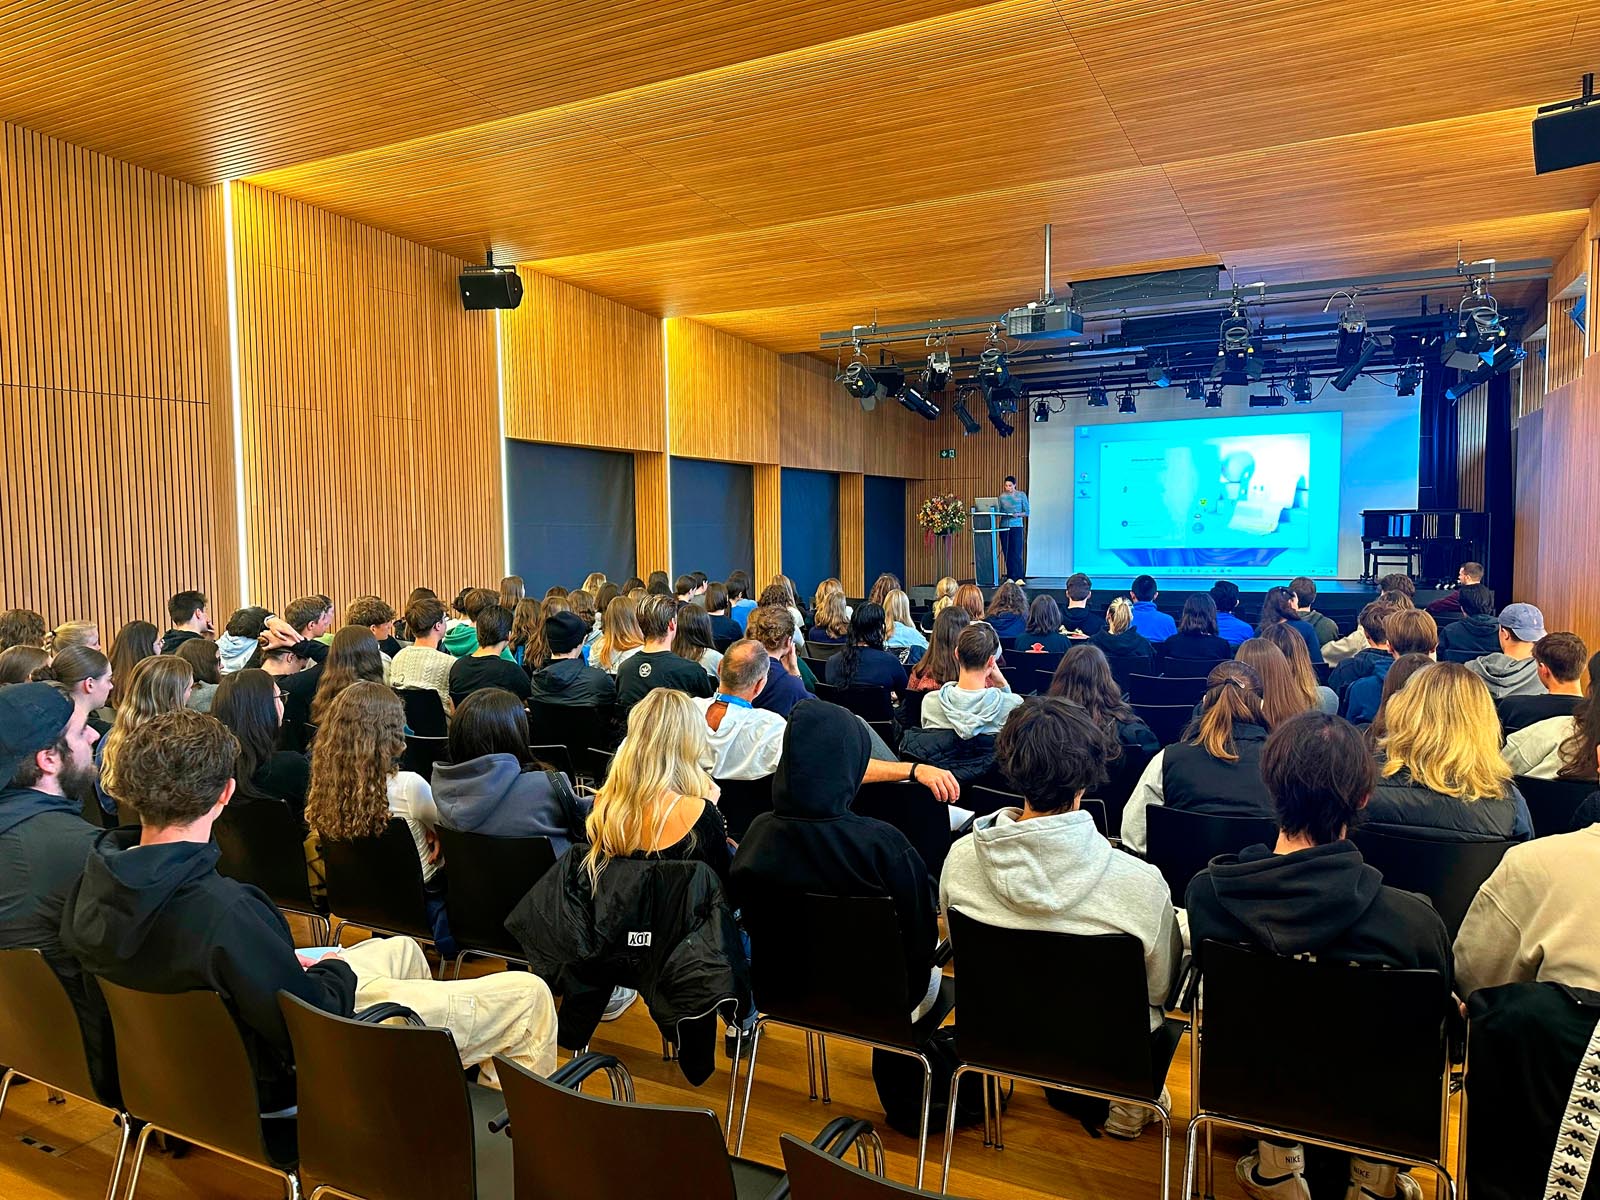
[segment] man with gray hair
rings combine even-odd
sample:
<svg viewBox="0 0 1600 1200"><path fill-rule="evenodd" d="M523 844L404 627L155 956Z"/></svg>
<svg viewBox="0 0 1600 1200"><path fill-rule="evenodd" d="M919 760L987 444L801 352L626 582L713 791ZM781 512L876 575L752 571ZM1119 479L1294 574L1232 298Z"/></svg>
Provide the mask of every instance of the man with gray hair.
<svg viewBox="0 0 1600 1200"><path fill-rule="evenodd" d="M774 773L781 755L786 721L775 712L754 708L754 701L766 686L772 662L765 645L751 637L735 641L724 654L718 670L718 689L712 697L694 700L705 715L708 727L708 744L715 761L710 766L711 775L720 780L742 780L764 778Z"/></svg>

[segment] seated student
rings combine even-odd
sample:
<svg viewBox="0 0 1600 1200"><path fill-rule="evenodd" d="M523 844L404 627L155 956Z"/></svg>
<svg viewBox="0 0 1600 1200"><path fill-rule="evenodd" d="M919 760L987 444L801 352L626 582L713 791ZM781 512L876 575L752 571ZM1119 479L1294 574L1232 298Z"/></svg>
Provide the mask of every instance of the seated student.
<svg viewBox="0 0 1600 1200"><path fill-rule="evenodd" d="M271 612L264 607L252 606L237 610L230 616L223 632L217 641L219 656L219 672L225 675L246 667L258 649L261 636L267 630Z"/></svg>
<svg viewBox="0 0 1600 1200"><path fill-rule="evenodd" d="M1161 644L1161 652L1166 658L1205 661L1226 660L1233 651L1228 642L1219 636L1215 603L1206 593L1193 593L1186 598L1176 632Z"/></svg>
<svg viewBox="0 0 1600 1200"><path fill-rule="evenodd" d="M699 664L674 654L670 648L676 636L678 603L670 597L648 595L638 608L638 623L644 642L640 650L622 663L617 672L618 703L623 712L628 711L650 691L661 688L678 689L693 697L711 696L715 688L712 679Z"/></svg>
<svg viewBox="0 0 1600 1200"><path fill-rule="evenodd" d="M1436 617L1460 614L1465 611L1464 598L1461 591L1470 586L1481 586L1486 572L1483 564L1475 562L1465 562L1459 567L1455 587L1444 596L1435 600L1426 606L1426 611ZM1495 647L1491 644L1488 649L1492 651Z"/></svg>
<svg viewBox="0 0 1600 1200"><path fill-rule="evenodd" d="M1068 577L1065 585L1066 607L1061 613L1061 625L1068 633L1085 637L1091 636L1105 628L1105 622L1102 616L1089 610L1088 605L1093 593L1093 580L1081 572Z"/></svg>
<svg viewBox="0 0 1600 1200"><path fill-rule="evenodd" d="M904 692L909 684L906 669L895 656L883 649L884 613L881 607L869 601L861 604L852 615L850 640L844 649L827 660L823 673L825 682L834 687L884 687L897 694Z"/></svg>
<svg viewBox="0 0 1600 1200"><path fill-rule="evenodd" d="M840 644L846 642L850 632L850 616L842 589L833 585L833 580L824 580L815 593L813 607L813 624L806 634L807 640L814 643L825 643Z"/></svg>
<svg viewBox="0 0 1600 1200"><path fill-rule="evenodd" d="M888 595L894 591L902 590L902 583L895 574L882 571L866 594L866 599L870 602L885 608Z"/></svg>
<svg viewBox="0 0 1600 1200"><path fill-rule="evenodd" d="M758 606L778 605L789 611L794 621L795 628L794 641L797 648L803 647L805 639L806 618L798 603L792 582L786 576L779 574L764 588L759 598Z"/></svg>
<svg viewBox="0 0 1600 1200"><path fill-rule="evenodd" d="M1488 655L1499 650L1499 623L1495 608L1493 591L1479 582L1460 587L1450 595L1457 601L1456 610L1461 618L1444 625L1440 635L1440 649ZM1430 605L1425 611L1433 616L1434 606Z"/></svg>
<svg viewBox="0 0 1600 1200"><path fill-rule="evenodd" d="M960 739L966 739L985 734L996 735L1012 710L1020 705L1022 698L1009 690L1009 686L997 686L992 681L998 670L997 661L1000 645L995 631L987 623L976 622L961 630L956 642L956 657L959 673L956 680L943 685L925 698L922 707L922 729L952 729Z"/></svg>
<svg viewBox="0 0 1600 1200"><path fill-rule="evenodd" d="M283 719L284 699L275 679L262 669L250 668L228 675L218 688L210 713L235 735L240 747L236 763L234 805L265 800L287 804L297 821L302 820L310 781L310 762L305 754L276 748Z"/></svg>
<svg viewBox="0 0 1600 1200"><path fill-rule="evenodd" d="M1329 713L1337 712L1339 700L1336 693L1318 682L1318 677L1312 666L1304 643L1290 627L1280 623L1265 630L1260 637L1276 646L1284 656L1299 691L1310 701L1312 706Z"/></svg>
<svg viewBox="0 0 1600 1200"><path fill-rule="evenodd" d="M1286 624L1304 639L1312 664L1324 662L1321 653L1321 644L1311 626L1303 620L1293 592L1284 587L1273 587L1268 590L1264 598L1260 619L1257 626L1257 636L1277 624Z"/></svg>
<svg viewBox="0 0 1600 1200"><path fill-rule="evenodd" d="M1413 598L1416 587L1408 577L1398 573L1383 577L1379 582L1380 594L1378 599L1400 608L1414 608ZM1328 643L1322 647L1324 661L1330 664L1339 664L1368 646L1359 624L1351 634Z"/></svg>
<svg viewBox="0 0 1600 1200"><path fill-rule="evenodd" d="M1589 696L1578 703L1570 716L1548 718L1519 730L1508 737L1502 751L1512 774L1543 779L1594 780L1594 747L1600 734L1600 653L1589 660Z"/></svg>
<svg viewBox="0 0 1600 1200"><path fill-rule="evenodd" d="M558 857L575 841L581 841L588 807L576 794L568 777L538 762L531 751L527 710L515 696L500 688L484 688L469 694L457 711L449 727L449 760L434 765L430 785L439 824L454 830L504 838L548 837Z"/></svg>
<svg viewBox="0 0 1600 1200"><path fill-rule="evenodd" d="M645 584L646 594L673 596L672 582L668 577L665 571L657 570L651 572Z"/></svg>
<svg viewBox="0 0 1600 1200"><path fill-rule="evenodd" d="M985 608L982 592L975 584L960 584L951 602L966 611L972 621L981 621L986 619Z"/></svg>
<svg viewBox="0 0 1600 1200"><path fill-rule="evenodd" d="M680 606L694 604L703 608L703 594L701 580L694 574L685 574L678 575L673 586L673 597Z"/></svg>
<svg viewBox="0 0 1600 1200"><path fill-rule="evenodd" d="M458 658L471 653L478 648L475 623L477 615L485 608L498 604L498 593L485 588L464 588L457 596L452 605L460 616L448 622L446 633L440 644L442 650Z"/></svg>
<svg viewBox="0 0 1600 1200"><path fill-rule="evenodd" d="M306 749L311 735L310 726L320 725L326 709L342 689L357 681L384 682L381 651L371 630L359 627L340 628L327 648L324 660L297 675L281 677L279 685L285 696L285 716L281 741L287 749Z"/></svg>
<svg viewBox="0 0 1600 1200"><path fill-rule="evenodd" d="M1364 634L1365 644L1363 648L1334 666L1328 677L1328 685L1342 698L1356 680L1372 675L1385 675L1396 657L1391 654L1384 626L1385 619L1399 608L1381 597L1364 605L1358 616L1358 629Z"/></svg>
<svg viewBox="0 0 1600 1200"><path fill-rule="evenodd" d="M1293 595L1302 620L1312 628L1319 646L1338 638L1338 624L1332 619L1314 610L1317 589L1314 580L1302 575L1291 580L1288 586Z"/></svg>
<svg viewBox="0 0 1600 1200"><path fill-rule="evenodd" d="M502 688L525 700L531 694L528 674L513 661L504 657L503 653L510 635L513 614L495 603L480 610L475 621L477 648L454 662L449 673L449 686L452 702L458 706L472 693L483 688Z"/></svg>
<svg viewBox="0 0 1600 1200"><path fill-rule="evenodd" d="M1099 648L1091 644L1080 644L1066 651L1055 671L1047 692L1050 697L1063 699L1082 708L1106 740L1107 764L1114 764L1126 750L1136 750L1151 756L1161 749L1159 739L1128 705L1110 670L1109 662Z"/></svg>
<svg viewBox="0 0 1600 1200"><path fill-rule="evenodd" d="M1024 653L1045 652L1059 654L1065 653L1074 642L1062 629L1062 617L1056 602L1049 595L1041 593L1035 596L1030 605L1024 631L1013 643L1015 649Z"/></svg>
<svg viewBox="0 0 1600 1200"><path fill-rule="evenodd" d="M525 597L512 608L512 624L507 643L507 652L513 661L531 675L548 663L548 652L542 641L542 629L546 614L546 601ZM563 599L549 601L556 611L572 611Z"/></svg>
<svg viewBox="0 0 1600 1200"><path fill-rule="evenodd" d="M704 610L690 604L680 604L676 617L676 629L671 645L672 652L680 657L698 664L710 678L715 679L722 654L715 648L710 617Z"/></svg>
<svg viewBox="0 0 1600 1200"><path fill-rule="evenodd" d="M773 810L755 817L742 840L728 880L730 898L741 910L756 953L788 953L792 948L762 948L762 918L808 895L861 897L889 896L895 907L908 986L906 1005L920 1019L938 1000L941 972L933 962L938 939L934 886L921 857L898 828L850 811L860 785L889 770L925 783L930 769L918 764L888 764L871 758L867 727L840 706L813 700L796 706L786 727L782 753L773 782Z"/></svg>
<svg viewBox="0 0 1600 1200"><path fill-rule="evenodd" d="M1542 695L1510 695L1496 702L1503 732L1507 735L1539 722L1572 715L1585 694L1582 682L1584 664L1590 659L1588 648L1580 637L1571 632L1551 632L1534 644L1533 655L1540 681L1547 691ZM1591 682L1596 677L1591 670Z"/></svg>
<svg viewBox="0 0 1600 1200"><path fill-rule="evenodd" d="M730 613L729 593L726 585L720 582L712 581L707 584L704 594L704 609L710 619L710 628L713 639L736 640L743 635L743 630L738 621Z"/></svg>
<svg viewBox="0 0 1600 1200"><path fill-rule="evenodd" d="M194 678L194 682L186 705L198 712L209 712L217 687L221 680L220 667L216 643L204 638L193 638L180 644L174 655L189 663Z"/></svg>
<svg viewBox="0 0 1600 1200"><path fill-rule="evenodd" d="M1176 632L1176 624L1172 618L1158 609L1155 602L1159 595L1156 581L1149 574L1142 574L1133 580L1129 595L1132 601L1131 616L1134 629L1143 637L1152 643L1166 640Z"/></svg>
<svg viewBox="0 0 1600 1200"><path fill-rule="evenodd" d="M550 705L593 707L614 705L616 698L616 683L606 672L583 661L581 651L588 631L580 617L570 612L557 612L544 620L543 635L549 656L548 665L534 673L529 680L530 698Z"/></svg>
<svg viewBox="0 0 1600 1200"><path fill-rule="evenodd" d="M1500 650L1472 660L1466 664L1466 668L1485 682L1493 699L1498 700L1506 696L1543 694L1545 687L1539 678L1537 664L1533 657L1533 645L1546 635L1543 614L1533 604L1515 603L1504 608L1499 615L1497 634Z"/></svg>
<svg viewBox="0 0 1600 1200"><path fill-rule="evenodd" d="M945 576L940 578L936 585L935 597L932 603L932 614L935 619L947 607L952 603L959 583L954 577Z"/></svg>
<svg viewBox="0 0 1600 1200"><path fill-rule="evenodd" d="M638 623L636 601L620 594L610 602L602 616L602 635L590 651L590 662L614 678L622 663L642 648L645 639Z"/></svg>
<svg viewBox="0 0 1600 1200"><path fill-rule="evenodd" d="M885 623L884 649L894 651L915 651L910 656L900 654L903 665L911 666L919 659L928 647L927 639L914 623L911 616L909 598L904 591L897 588L888 592L884 603Z"/></svg>
<svg viewBox="0 0 1600 1200"><path fill-rule="evenodd" d="M1162 1028L1167 997L1181 958L1181 941L1167 885L1156 867L1114 849L1078 805L1088 789L1104 781L1105 750L1100 729L1080 707L1060 698L1029 698L1009 716L996 741L996 763L1012 790L1024 796L1023 808L1005 808L976 820L974 832L952 845L940 879L940 907L947 914L953 907L990 926L1083 935L1128 933L1143 945L1151 1031ZM1152 1115L1141 1107L1113 1103L1105 1131L1119 1137L1137 1137ZM1090 646L1071 651L1100 654Z"/></svg>
<svg viewBox="0 0 1600 1200"><path fill-rule="evenodd" d="M401 644L395 636L396 613L393 607L380 597L373 595L364 595L356 598L347 605L344 616L343 626L356 626L370 629L378 643L386 668L394 655L401 649Z"/></svg>
<svg viewBox="0 0 1600 1200"><path fill-rule="evenodd" d="M48 627L42 615L29 609L11 609L0 613L0 652L15 646L23 645L43 648L48 632Z"/></svg>
<svg viewBox="0 0 1600 1200"><path fill-rule="evenodd" d="M48 666L51 660L50 654L41 647L25 646L14 646L0 652L0 687L7 686L30 681L34 673L41 668Z"/></svg>
<svg viewBox="0 0 1600 1200"><path fill-rule="evenodd" d="M449 688L450 673L456 662L455 657L438 648L448 629L444 607L437 598L425 597L413 601L405 611L405 624L412 641L400 649L390 662L388 682L397 689L411 688L436 691L447 714L453 708Z"/></svg>
<svg viewBox="0 0 1600 1200"><path fill-rule="evenodd" d="M989 602L984 618L994 629L1003 646L1011 644L1025 632L1027 612L1027 599L1022 589L1015 581L1005 580L995 591Z"/></svg>
<svg viewBox="0 0 1600 1200"><path fill-rule="evenodd" d="M214 631L207 612L208 604L206 595L201 591L190 590L178 592L169 599L168 609L171 626L163 636L159 653L173 654L184 641L211 635Z"/></svg>
<svg viewBox="0 0 1600 1200"><path fill-rule="evenodd" d="M755 707L755 700L765 690L769 672L785 670L780 664L774 663L764 646L752 637L734 642L723 656L718 671L719 688L713 697L694 700L709 730L707 738L711 759L710 774L718 780L742 780L766 778L775 771L782 748L785 719L775 712Z"/></svg>
<svg viewBox="0 0 1600 1200"><path fill-rule="evenodd" d="M1251 667L1260 679L1262 686L1262 710L1270 727L1274 727L1293 716L1309 711L1323 711L1318 694L1304 687L1280 646L1267 637L1250 638L1240 645L1235 655L1236 660Z"/></svg>
<svg viewBox="0 0 1600 1200"><path fill-rule="evenodd" d="M1417 673L1391 697L1385 712L1385 729L1375 744L1381 775L1366 810L1364 826L1431 840L1454 841L1527 840L1533 832L1525 801L1511 782L1511 771L1500 755L1497 723L1486 686L1461 664L1441 663Z"/></svg>
<svg viewBox="0 0 1600 1200"><path fill-rule="evenodd" d="M1100 648L1109 660L1132 659L1144 660L1147 665L1153 660L1154 650L1150 642L1133 624L1132 608L1127 598L1115 597L1107 608L1104 629L1090 636L1090 642Z"/></svg>
<svg viewBox="0 0 1600 1200"><path fill-rule="evenodd" d="M451 1029L463 1065L479 1065L481 1076L493 1077L492 1055L499 1053L536 1072L549 1073L556 1064L554 1003L546 983L527 972L508 972L463 981L435 982L419 945L407 938L374 938L302 966L284 917L257 889L219 875L212 827L233 794L237 745L232 735L212 718L183 709L154 718L133 735L126 749L126 792L142 826L111 831L98 840L63 916L62 941L91 974L133 989L168 993L207 988L222 994L251 1050L264 1113L293 1105L292 1050L277 998L282 991L339 1016L382 1001L404 1004L430 1024Z"/></svg>
<svg viewBox="0 0 1600 1200"><path fill-rule="evenodd" d="M1261 782L1259 762L1269 727L1262 706L1262 683L1255 671L1241 661L1221 663L1209 673L1199 716L1190 723L1181 742L1164 748L1151 759L1123 811L1121 835L1125 847L1141 854L1147 849L1146 809L1155 804L1215 815L1260 817L1272 815L1271 800Z"/></svg>
<svg viewBox="0 0 1600 1200"><path fill-rule="evenodd" d="M1280 829L1276 843L1218 857L1190 883L1185 900L1195 964L1204 976L1207 941L1259 946L1281 955L1312 956L1323 962L1437 971L1448 978L1452 969L1449 936L1441 918L1424 898L1383 885L1381 875L1346 838L1374 787L1374 766L1361 735L1344 720L1324 713L1305 713L1275 729L1261 753L1260 772ZM1311 1193L1302 1175L1305 1159L1302 1146L1264 1141L1237 1161L1236 1173L1245 1194L1255 1200L1309 1200ZM1351 1159L1349 1200L1389 1197L1420 1200L1421 1186L1391 1165Z"/></svg>
<svg viewBox="0 0 1600 1200"><path fill-rule="evenodd" d="M935 620L928 650L908 672L908 690L914 692L931 691L958 678L960 669L955 656L955 645L961 631L971 623L971 618L964 608L952 603L939 613ZM1001 686L1005 678L997 669L993 686Z"/></svg>
<svg viewBox="0 0 1600 1200"><path fill-rule="evenodd" d="M110 732L94 747L99 768L99 780L96 792L102 811L111 818L118 814L120 801L118 771L118 763L121 746L138 727L156 715L186 706L193 682L192 670L184 660L174 655L160 655L141 660L121 684L122 697L117 709Z"/></svg>
<svg viewBox="0 0 1600 1200"><path fill-rule="evenodd" d="M1423 609L1395 609L1384 618L1384 633L1392 661L1409 654L1435 655L1438 641L1437 624ZM1354 724L1371 722L1377 713L1388 668L1354 681L1344 695L1344 716Z"/></svg>
<svg viewBox="0 0 1600 1200"><path fill-rule="evenodd" d="M747 627L748 618L759 604L749 596L753 586L751 576L740 568L729 573L726 583L729 604L728 611L729 615L738 625L742 636Z"/></svg>
<svg viewBox="0 0 1600 1200"><path fill-rule="evenodd" d="M100 737L110 730L109 725L93 715L105 706L113 686L113 675L109 661L99 650L80 645L68 647L57 652L50 663L35 669L31 676L33 682L57 682L85 714L89 724Z"/></svg>
<svg viewBox="0 0 1600 1200"><path fill-rule="evenodd" d="M1430 656L1414 653L1404 655L1396 660L1385 677L1377 711L1371 723L1366 728L1369 745L1374 745L1386 730L1388 706L1394 695L1400 691L1415 674L1436 664Z"/></svg>
<svg viewBox="0 0 1600 1200"><path fill-rule="evenodd" d="M793 615L784 604L762 604L750 614L746 625L748 637L761 643L769 654L770 664L764 688L751 702L756 709L773 712L785 719L796 705L811 695L806 686L794 641L796 627Z"/></svg>
<svg viewBox="0 0 1600 1200"><path fill-rule="evenodd" d="M93 793L97 772L92 751L98 737L86 720L86 711L53 682L20 683L0 690L0 949L38 948L61 980L77 1012L95 1080L105 1085L115 1080L114 1062L107 1039L108 1019L97 991L84 984L80 962L62 946L61 930L64 907L101 829L82 819L83 797Z"/></svg>
<svg viewBox="0 0 1600 1200"><path fill-rule="evenodd" d="M1239 588L1229 580L1219 580L1212 585L1209 593L1217 611L1217 634L1233 648L1255 635L1251 627L1235 615L1239 600Z"/></svg>

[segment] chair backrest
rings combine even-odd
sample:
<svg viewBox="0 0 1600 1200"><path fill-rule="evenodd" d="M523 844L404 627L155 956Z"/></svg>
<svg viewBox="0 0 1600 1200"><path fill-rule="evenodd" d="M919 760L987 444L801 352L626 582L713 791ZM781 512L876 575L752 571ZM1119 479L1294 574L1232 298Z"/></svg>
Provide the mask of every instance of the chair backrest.
<svg viewBox="0 0 1600 1200"><path fill-rule="evenodd" d="M1311 962L1209 941L1204 948L1198 1107L1246 1122L1425 1159L1439 1158L1446 1061L1445 1021L1450 982L1435 972Z"/></svg>
<svg viewBox="0 0 1600 1200"><path fill-rule="evenodd" d="M212 829L219 850L218 873L259 888L280 908L314 914L318 909L309 887L304 843L306 834L288 805L271 799L243 801L235 795Z"/></svg>
<svg viewBox="0 0 1600 1200"><path fill-rule="evenodd" d="M1145 811L1147 830L1146 856L1161 872L1168 884L1175 906L1182 907L1189 882L1218 855L1236 853L1248 846L1260 843L1270 846L1276 843L1277 830L1275 822L1266 818L1221 816L1151 804Z"/></svg>
<svg viewBox="0 0 1600 1200"><path fill-rule="evenodd" d="M1356 829L1350 836L1366 861L1380 871L1387 885L1427 896L1454 938L1474 897L1513 843L1509 842L1457 842L1407 837L1385 831Z"/></svg>
<svg viewBox="0 0 1600 1200"><path fill-rule="evenodd" d="M448 759L448 737L429 737L406 734L405 739L406 747L399 764L400 769L413 771L431 784L433 768L436 762Z"/></svg>
<svg viewBox="0 0 1600 1200"><path fill-rule="evenodd" d="M825 662L844 649L845 643L841 642L834 642L816 641L809 639L805 643L805 657L815 661Z"/></svg>
<svg viewBox="0 0 1600 1200"><path fill-rule="evenodd" d="M1464 664L1484 656L1485 651L1473 650L1438 649L1437 654L1438 661Z"/></svg>
<svg viewBox="0 0 1600 1200"><path fill-rule="evenodd" d="M948 806L935 799L922 785L899 782L866 783L859 789L850 807L857 814L882 821L897 828L918 852L933 879L939 878L951 844L950 812Z"/></svg>
<svg viewBox="0 0 1600 1200"><path fill-rule="evenodd" d="M394 689L404 704L406 726L416 735L426 737L445 737L448 732L448 720L442 700L438 692L430 688L399 687Z"/></svg>
<svg viewBox="0 0 1600 1200"><path fill-rule="evenodd" d="M0 949L0 1061L26 1077L87 1100L112 1104L115 1098L102 1097L93 1079L75 1007L60 979L38 949Z"/></svg>
<svg viewBox="0 0 1600 1200"><path fill-rule="evenodd" d="M461 948L486 952L521 960L524 949L504 927L505 919L539 879L556 864L556 855L549 837L504 838L459 831L440 825L435 828L448 868L446 898L451 934Z"/></svg>
<svg viewBox="0 0 1600 1200"><path fill-rule="evenodd" d="M1595 789L1595 785L1587 782L1557 779L1551 780L1519 776L1512 781L1526 801L1532 821L1535 837L1542 837L1569 832L1577 809Z"/></svg>
<svg viewBox="0 0 1600 1200"><path fill-rule="evenodd" d="M963 790L964 807L970 807L980 812L992 812L1004 807L1022 808L1025 798L1016 793L980 784L972 784ZM1104 837L1107 832L1107 811L1105 803L1100 799L1085 797L1079 803L1080 809L1089 813L1098 832Z"/></svg>
<svg viewBox="0 0 1600 1200"><path fill-rule="evenodd" d="M1170 657L1163 659L1161 665L1162 676L1170 682L1174 680L1190 681L1195 680L1203 681L1215 667L1225 660L1211 659L1190 659ZM1203 685L1193 699L1196 703L1205 690Z"/></svg>
<svg viewBox="0 0 1600 1200"><path fill-rule="evenodd" d="M713 635L713 648L719 653L725 653L737 638L718 635Z"/></svg>
<svg viewBox="0 0 1600 1200"><path fill-rule="evenodd" d="M1148 657L1138 657L1108 656L1108 661L1113 678L1126 695L1131 677L1136 674L1149 674L1152 668L1152 659Z"/></svg>
<svg viewBox="0 0 1600 1200"><path fill-rule="evenodd" d="M841 706L870 722L894 722L895 716L890 689L880 686L866 686L836 687L819 681L816 687L816 698Z"/></svg>
<svg viewBox="0 0 1600 1200"><path fill-rule="evenodd" d="M1129 704L1134 713L1148 725L1163 747L1178 743L1194 715L1193 704L1168 704L1152 705L1136 703Z"/></svg>
<svg viewBox="0 0 1600 1200"><path fill-rule="evenodd" d="M454 1039L448 1029L368 1024L325 1013L282 992L278 999L289 1030L296 1064L301 1176L308 1190L325 1185L349 1195L398 1200L475 1200L475 1162L472 1111Z"/></svg>
<svg viewBox="0 0 1600 1200"><path fill-rule="evenodd" d="M433 930L426 913L423 895L421 865L413 838L404 820L392 817L381 836L343 841L321 840L329 908L340 919L366 928L407 934L428 942L433 940Z"/></svg>
<svg viewBox="0 0 1600 1200"><path fill-rule="evenodd" d="M503 1058L496 1059L512 1135L517 1200L542 1200L547 1197L583 1197L587 1200L635 1200L646 1195L655 1200L733 1200L735 1191L732 1168L718 1120L709 1110L628 1103L588 1096L542 1079Z"/></svg>
<svg viewBox="0 0 1600 1200"><path fill-rule="evenodd" d="M779 1137L792 1200L891 1200L898 1197L939 1197L946 1194L916 1189L859 1169L790 1134Z"/></svg>
<svg viewBox="0 0 1600 1200"><path fill-rule="evenodd" d="M755 1003L761 1011L780 1020L913 1049L908 989L898 921L892 900L887 897L842 897L806 895L770 905L746 905L742 913L751 938L751 979Z"/></svg>
<svg viewBox="0 0 1600 1200"><path fill-rule="evenodd" d="M575 757L566 745L559 743L543 743L533 742L529 749L535 759L549 768L567 775L569 779L576 778L575 767ZM593 754L602 753L594 750Z"/></svg>
<svg viewBox="0 0 1600 1200"><path fill-rule="evenodd" d="M1025 1074L1101 1091L1154 1096L1156 1090L1151 1058L1148 990L1141 942L1130 934L1081 935L1000 928L976 920L956 908L946 914L959 977L961 1016L957 1037L958 1055L964 1063L1008 1073ZM1020 1022L1017 1017L1043 996L1050 997L1048 1015L1037 1021Z"/></svg>
<svg viewBox="0 0 1600 1200"><path fill-rule="evenodd" d="M276 1166L263 1139L255 1076L238 1027L219 994L207 990L172 993L141 992L99 980L111 1016L122 1095L127 1112L177 1135L252 1162Z"/></svg>
<svg viewBox="0 0 1600 1200"><path fill-rule="evenodd" d="M1107 780L1094 789L1096 797L1104 803L1107 815L1107 830L1109 835L1120 837L1123 811L1145 769L1153 757L1153 753L1141 747L1124 745L1120 757L1114 762L1107 765Z"/></svg>
<svg viewBox="0 0 1600 1200"><path fill-rule="evenodd" d="M1181 705L1190 708L1202 699L1206 690L1205 676L1195 677L1135 674L1129 677L1129 695L1132 703L1145 706L1174 706Z"/></svg>
<svg viewBox="0 0 1600 1200"><path fill-rule="evenodd" d="M717 806L727 825L729 836L736 841L742 840L752 820L761 814L772 810L772 776L749 780L716 780L720 791L720 799Z"/></svg>
<svg viewBox="0 0 1600 1200"><path fill-rule="evenodd" d="M1013 651L1013 660L1001 665L1000 670L1013 692L1024 696L1033 694L1037 686L1037 674L1031 665L1024 665L1018 661L1021 653Z"/></svg>
<svg viewBox="0 0 1600 1200"><path fill-rule="evenodd" d="M614 705L582 706L553 704L532 698L527 705L530 723L531 739L534 743L559 744L567 747L570 759L567 770L574 768L597 777L601 772L594 752L614 749L617 743L614 719Z"/></svg>

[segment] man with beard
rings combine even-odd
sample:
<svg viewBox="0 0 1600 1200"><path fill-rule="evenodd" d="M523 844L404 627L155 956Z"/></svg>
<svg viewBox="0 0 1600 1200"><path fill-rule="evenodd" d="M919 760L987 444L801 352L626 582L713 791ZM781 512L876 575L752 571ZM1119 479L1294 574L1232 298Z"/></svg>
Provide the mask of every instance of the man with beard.
<svg viewBox="0 0 1600 1200"><path fill-rule="evenodd" d="M85 984L80 964L61 946L60 931L65 900L81 876L92 844L100 831L82 819L82 797L92 791L97 775L91 749L99 737L64 688L50 682L17 684L0 690L0 789L0 949L39 948L60 977L80 1017L92 1066L103 1081L112 1067L103 1005L97 990Z"/></svg>

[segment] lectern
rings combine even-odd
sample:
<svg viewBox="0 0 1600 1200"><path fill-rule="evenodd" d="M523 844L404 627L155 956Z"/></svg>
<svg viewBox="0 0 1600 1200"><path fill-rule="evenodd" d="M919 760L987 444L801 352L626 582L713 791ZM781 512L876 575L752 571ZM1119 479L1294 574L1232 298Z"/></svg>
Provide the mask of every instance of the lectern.
<svg viewBox="0 0 1600 1200"><path fill-rule="evenodd" d="M994 509L982 509L975 507L970 510L973 539L976 583L983 588L995 588L1000 580L999 563L1000 521L1003 515Z"/></svg>

